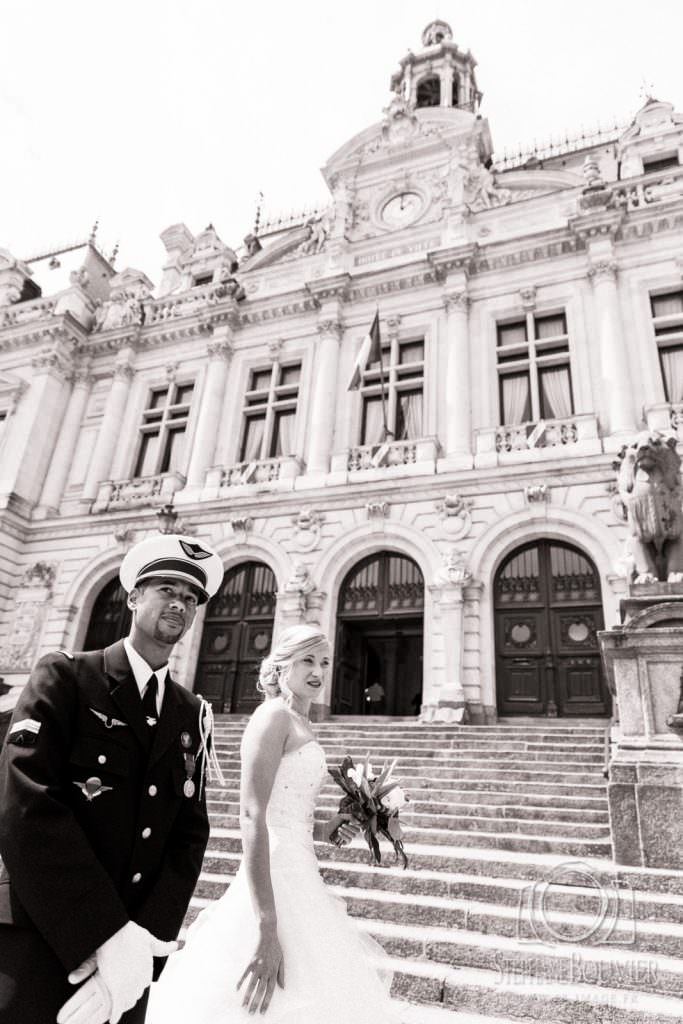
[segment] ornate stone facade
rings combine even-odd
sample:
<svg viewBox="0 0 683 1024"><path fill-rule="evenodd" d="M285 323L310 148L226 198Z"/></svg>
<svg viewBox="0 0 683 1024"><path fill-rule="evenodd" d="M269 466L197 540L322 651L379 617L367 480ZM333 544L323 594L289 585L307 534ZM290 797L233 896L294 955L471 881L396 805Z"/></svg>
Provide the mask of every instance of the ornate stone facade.
<svg viewBox="0 0 683 1024"><path fill-rule="evenodd" d="M54 647L83 645L95 599L114 574L123 547L157 528L156 511L172 499L187 527L219 548L228 570L247 562L266 563L278 585L275 629L290 621L316 620L336 644L340 591L353 566L382 551L405 555L418 566L424 583L423 702L435 714L441 703L478 721L495 719L499 702L494 580L509 554L543 539L574 547L597 567L605 621L615 622L625 581L614 573L627 532L608 490L614 454L641 426L683 428L683 395L669 396L660 342L652 297L682 294L680 230L683 212L682 120L668 104L648 101L628 130L601 137L584 172L585 149L523 161L496 161L470 54L454 45L451 30L429 28L427 51L404 58L382 117L336 150L322 171L330 190L329 208L269 227L233 250L210 225L196 236L181 222L161 233L167 257L155 284L140 270L116 271L90 238L75 254L79 261L56 294L39 294L44 269L0 250L0 542L0 640L4 673L20 683L37 655ZM347 390L354 362L378 307L386 367L387 436L372 435L370 398L379 394L378 378L367 375L360 390ZM175 671L186 685L194 686L201 646L200 621L180 652ZM509 365L517 365L529 389L529 408L503 385ZM44 561L55 568L49 585L26 584L27 567ZM683 325L670 312L667 327Z"/></svg>

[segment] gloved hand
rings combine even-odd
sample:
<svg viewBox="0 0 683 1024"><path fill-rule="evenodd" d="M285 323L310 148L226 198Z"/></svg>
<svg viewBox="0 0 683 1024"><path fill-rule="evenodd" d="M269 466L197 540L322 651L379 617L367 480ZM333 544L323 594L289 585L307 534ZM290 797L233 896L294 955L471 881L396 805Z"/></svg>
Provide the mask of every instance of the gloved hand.
<svg viewBox="0 0 683 1024"><path fill-rule="evenodd" d="M62 1007L57 1015L57 1024L106 1024L111 1018L112 1005L111 996L99 973L90 974L89 978ZM73 982L74 975L81 971L85 965L83 965L69 976L69 980Z"/></svg>
<svg viewBox="0 0 683 1024"><path fill-rule="evenodd" d="M96 1001L105 1002L103 988L108 997L108 1015L101 1019L116 1024L123 1014L135 1005L152 981L154 956L167 956L179 947L175 941L164 941L156 938L146 929L131 920L96 950L95 959L98 972L92 975L93 957L87 960L68 977L75 984L89 976L87 983L63 1006L57 1024L79 1024L80 1020L91 1024L90 1017L73 1017L73 1013L82 1013L82 1007L91 1004L92 1013L96 1013ZM92 1024L97 1024L93 1015Z"/></svg>

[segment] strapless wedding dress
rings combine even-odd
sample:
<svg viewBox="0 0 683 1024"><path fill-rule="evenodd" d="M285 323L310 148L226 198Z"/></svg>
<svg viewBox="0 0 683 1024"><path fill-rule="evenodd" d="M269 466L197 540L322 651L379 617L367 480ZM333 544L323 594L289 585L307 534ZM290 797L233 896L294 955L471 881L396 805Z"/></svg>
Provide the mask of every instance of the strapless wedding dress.
<svg viewBox="0 0 683 1024"><path fill-rule="evenodd" d="M396 1024L397 1019L387 994L389 978L381 978L373 964L381 950L378 944L360 931L346 913L345 903L330 892L319 873L312 837L316 798L327 777L325 755L318 742L312 741L284 755L277 771L267 812L271 874L277 917L277 930L284 957L284 990L277 986L266 1015L249 1015L242 1004L247 982L236 992L236 985L256 947L257 929L245 872L242 865L226 893L198 916L188 933L184 949L171 956L159 981L152 986L146 1024L232 1024L263 1019L269 1024Z"/></svg>

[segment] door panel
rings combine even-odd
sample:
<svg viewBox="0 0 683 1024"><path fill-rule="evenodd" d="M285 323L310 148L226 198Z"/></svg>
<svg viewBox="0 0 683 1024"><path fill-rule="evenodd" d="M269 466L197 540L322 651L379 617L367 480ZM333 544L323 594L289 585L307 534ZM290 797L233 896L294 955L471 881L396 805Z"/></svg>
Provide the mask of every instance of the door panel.
<svg viewBox="0 0 683 1024"><path fill-rule="evenodd" d="M603 626L599 575L589 559L571 546L549 541L540 541L520 549L509 556L498 571L495 581L495 627L498 706L502 713L566 715L610 714L610 699L603 677L597 633Z"/></svg>

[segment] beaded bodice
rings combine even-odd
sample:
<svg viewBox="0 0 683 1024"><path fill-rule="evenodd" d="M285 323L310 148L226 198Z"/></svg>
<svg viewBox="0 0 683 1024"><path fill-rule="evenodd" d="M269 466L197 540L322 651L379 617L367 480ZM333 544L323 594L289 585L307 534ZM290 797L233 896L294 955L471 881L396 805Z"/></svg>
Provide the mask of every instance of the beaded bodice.
<svg viewBox="0 0 683 1024"><path fill-rule="evenodd" d="M325 756L322 747L312 739L295 750L284 754L277 770L268 806L266 819L268 827L294 829L312 834L315 806L318 795L326 779L327 771Z"/></svg>

